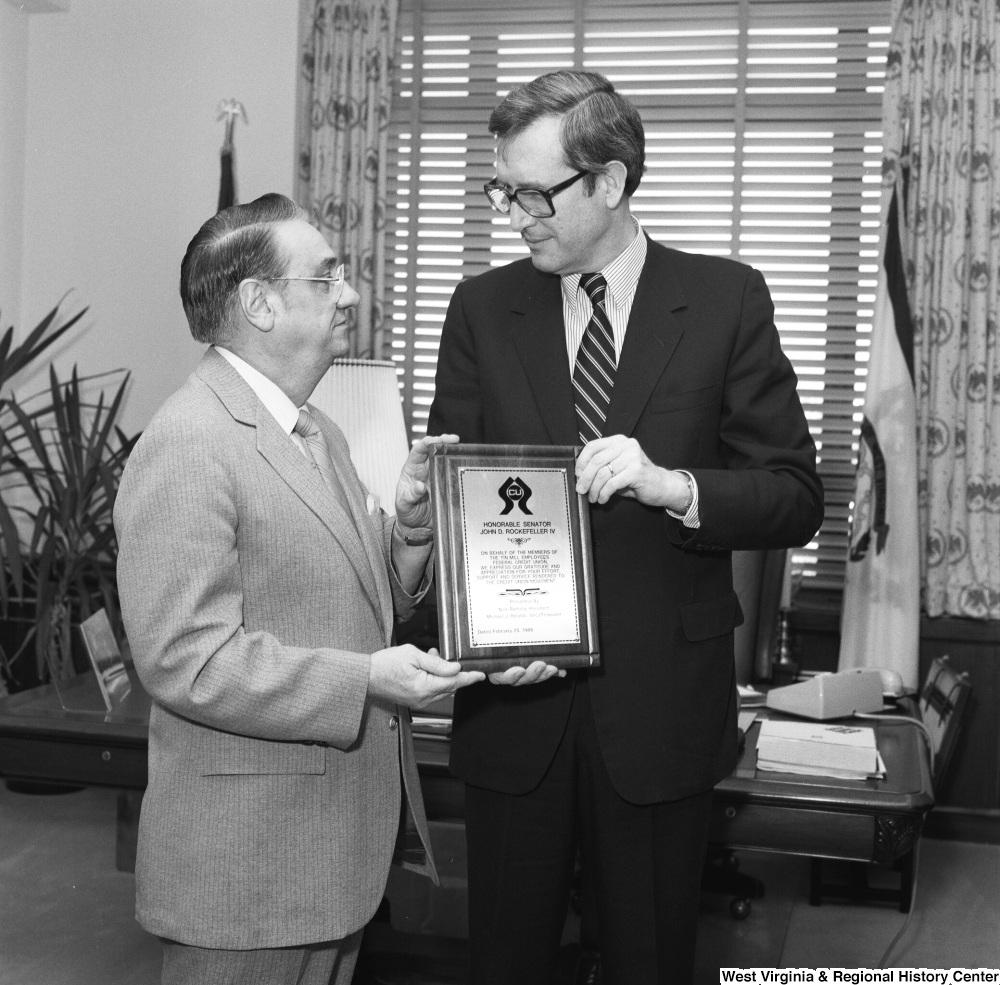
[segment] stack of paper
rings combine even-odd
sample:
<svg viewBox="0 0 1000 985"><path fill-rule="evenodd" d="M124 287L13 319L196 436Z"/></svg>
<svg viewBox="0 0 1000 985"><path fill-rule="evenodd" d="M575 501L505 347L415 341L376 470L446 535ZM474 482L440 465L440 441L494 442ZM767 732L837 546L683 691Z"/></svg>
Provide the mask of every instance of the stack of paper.
<svg viewBox="0 0 1000 985"><path fill-rule="evenodd" d="M884 767L877 752L874 729L870 727L816 722L794 722L767 719L761 722L757 746L757 768L762 770L850 779L861 779L884 776Z"/></svg>
<svg viewBox="0 0 1000 985"><path fill-rule="evenodd" d="M765 702L765 694L749 685L736 684L739 696L741 708L763 707Z"/></svg>

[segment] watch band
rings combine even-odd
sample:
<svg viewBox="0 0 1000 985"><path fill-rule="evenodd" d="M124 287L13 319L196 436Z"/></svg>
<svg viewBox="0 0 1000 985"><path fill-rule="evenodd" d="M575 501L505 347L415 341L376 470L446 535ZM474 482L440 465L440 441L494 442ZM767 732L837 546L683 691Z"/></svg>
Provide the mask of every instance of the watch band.
<svg viewBox="0 0 1000 985"><path fill-rule="evenodd" d="M395 525L395 530L399 535L403 542L409 546L425 546L433 542L433 528L424 528L422 532L413 531L409 536L404 532L398 521Z"/></svg>

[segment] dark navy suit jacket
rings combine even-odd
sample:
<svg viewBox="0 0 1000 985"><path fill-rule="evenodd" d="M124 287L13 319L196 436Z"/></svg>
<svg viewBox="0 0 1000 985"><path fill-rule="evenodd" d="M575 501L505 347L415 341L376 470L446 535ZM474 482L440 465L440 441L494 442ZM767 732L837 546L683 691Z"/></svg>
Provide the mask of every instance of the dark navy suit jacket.
<svg viewBox="0 0 1000 985"><path fill-rule="evenodd" d="M636 804L673 800L707 790L734 769L737 754L733 630L743 619L732 581L730 551L805 545L822 523L824 493L815 470L815 450L797 394L795 373L781 348L769 293L759 272L733 261L672 251L650 241L630 316L604 433L633 436L654 464L691 471L698 484L701 526L692 531L663 511L619 496L591 509L601 662L589 675L594 716L606 766L618 794ZM537 271L527 258L461 283L452 297L443 330L428 433L457 433L464 443L579 444L565 338L560 277ZM573 670L565 678L513 689L481 682L457 693L450 765L455 775L473 784L510 793L527 793L541 780L564 730L575 682Z"/></svg>

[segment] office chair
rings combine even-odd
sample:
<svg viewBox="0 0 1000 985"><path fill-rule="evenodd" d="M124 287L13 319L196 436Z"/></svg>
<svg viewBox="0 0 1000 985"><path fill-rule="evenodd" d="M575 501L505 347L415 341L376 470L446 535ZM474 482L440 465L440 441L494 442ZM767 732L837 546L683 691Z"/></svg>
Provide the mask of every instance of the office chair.
<svg viewBox="0 0 1000 985"><path fill-rule="evenodd" d="M935 794L939 793L956 745L961 725L961 721L971 690L971 683L967 672L957 673L951 664L947 655L943 655L932 662L920 693L917 708L920 719L930 734L932 754L932 782Z"/></svg>
<svg viewBox="0 0 1000 985"><path fill-rule="evenodd" d="M782 584L787 554L786 550L735 551L732 556L734 587L744 614L744 623L734 631L734 644L737 683L746 685L758 680L770 680L777 629Z"/></svg>
<svg viewBox="0 0 1000 985"><path fill-rule="evenodd" d="M957 673L946 655L934 659L929 669L912 713L925 727L930 748L932 785L935 796L939 794L958 739L962 718L971 690L971 683L967 673ZM912 902L914 852L912 848L894 862L893 869L900 873L899 888L871 887L868 882L867 863L847 863L848 879L847 883L828 883L823 880L823 859L811 858L810 905L820 906L824 897L846 899L857 902L896 902L900 913L908 913Z"/></svg>

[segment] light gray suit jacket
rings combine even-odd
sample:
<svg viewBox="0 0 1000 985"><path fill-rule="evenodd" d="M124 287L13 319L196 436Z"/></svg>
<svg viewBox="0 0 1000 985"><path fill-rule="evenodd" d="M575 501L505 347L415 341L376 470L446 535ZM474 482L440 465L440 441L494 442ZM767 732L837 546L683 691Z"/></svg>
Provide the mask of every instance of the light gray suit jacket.
<svg viewBox="0 0 1000 985"><path fill-rule="evenodd" d="M289 946L343 937L366 924L381 900L399 828L401 776L428 859L421 868L435 879L406 709L367 697L370 654L390 644L394 611L406 616L414 603L394 578L389 559L392 522L381 510L368 516L365 495L340 430L318 410L311 410L326 436L352 515L340 508L318 474L232 366L211 348L184 386L161 407L135 447L123 477L114 514L119 543L118 579L124 621L140 679L153 698L149 736L149 781L141 813L136 877L138 921L153 933L196 946L237 949Z"/></svg>

